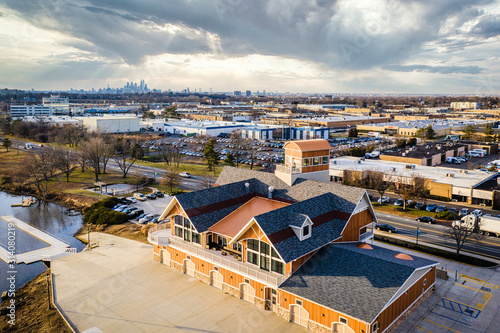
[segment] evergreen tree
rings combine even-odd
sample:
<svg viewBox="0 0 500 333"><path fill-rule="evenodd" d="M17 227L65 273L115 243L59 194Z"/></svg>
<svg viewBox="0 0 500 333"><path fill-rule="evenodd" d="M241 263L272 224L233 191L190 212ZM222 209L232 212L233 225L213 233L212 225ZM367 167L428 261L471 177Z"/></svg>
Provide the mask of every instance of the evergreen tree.
<svg viewBox="0 0 500 333"><path fill-rule="evenodd" d="M4 138L2 144L6 149L8 153L9 150L9 146L10 148L12 144L12 141L8 138Z"/></svg>
<svg viewBox="0 0 500 333"><path fill-rule="evenodd" d="M229 153L228 155L227 153L225 160L224 159L224 164L230 166L235 166L235 159L233 155L234 154Z"/></svg>
<svg viewBox="0 0 500 333"><path fill-rule="evenodd" d="M467 139L468 140L473 139L474 136L476 132L476 130L473 125L467 125L465 129L463 131L463 139Z"/></svg>
<svg viewBox="0 0 500 333"><path fill-rule="evenodd" d="M215 168L219 163L220 158L219 153L215 151L215 144L216 140L213 138L206 143L203 155L205 157L207 166L208 166L209 171L214 171L215 174Z"/></svg>
<svg viewBox="0 0 500 333"><path fill-rule="evenodd" d="M485 135L485 141L490 142L496 141L496 136L493 131L493 127L491 124L486 126Z"/></svg>

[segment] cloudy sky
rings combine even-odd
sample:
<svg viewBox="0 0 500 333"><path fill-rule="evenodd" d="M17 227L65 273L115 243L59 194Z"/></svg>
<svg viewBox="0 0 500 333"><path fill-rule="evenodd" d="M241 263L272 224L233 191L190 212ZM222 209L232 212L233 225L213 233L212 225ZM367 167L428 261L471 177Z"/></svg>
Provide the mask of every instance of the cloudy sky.
<svg viewBox="0 0 500 333"><path fill-rule="evenodd" d="M106 86L119 87L130 81L146 80L150 88L180 90L186 88L219 91L246 90L259 91L341 93L444 93L499 94L500 1L488 0L175 0L0 0L0 88L41 89L97 88Z"/></svg>

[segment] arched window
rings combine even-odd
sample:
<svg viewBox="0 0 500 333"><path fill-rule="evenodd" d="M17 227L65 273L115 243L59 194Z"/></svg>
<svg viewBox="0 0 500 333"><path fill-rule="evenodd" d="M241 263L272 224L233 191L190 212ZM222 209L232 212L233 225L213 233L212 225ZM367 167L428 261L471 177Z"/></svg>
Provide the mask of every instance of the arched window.
<svg viewBox="0 0 500 333"><path fill-rule="evenodd" d="M278 254L272 246L265 242L254 239L247 239L247 262L258 266L263 270L275 272L280 274L284 274L284 262L280 258Z"/></svg>

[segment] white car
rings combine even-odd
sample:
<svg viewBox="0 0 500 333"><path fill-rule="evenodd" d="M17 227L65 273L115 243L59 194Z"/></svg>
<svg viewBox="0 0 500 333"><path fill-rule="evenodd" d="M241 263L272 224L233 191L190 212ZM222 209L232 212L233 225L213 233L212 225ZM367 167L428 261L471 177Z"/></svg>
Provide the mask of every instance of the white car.
<svg viewBox="0 0 500 333"><path fill-rule="evenodd" d="M137 203L137 199L133 197L127 197L126 199L130 201L132 203Z"/></svg>
<svg viewBox="0 0 500 333"><path fill-rule="evenodd" d="M389 203L389 198L390 197L384 196L378 200L380 204L381 203Z"/></svg>
<svg viewBox="0 0 500 333"><path fill-rule="evenodd" d="M187 172L183 172L179 174L181 177L186 178L191 178L191 175Z"/></svg>
<svg viewBox="0 0 500 333"><path fill-rule="evenodd" d="M141 193L134 193L133 197L140 201L146 201L147 199L145 195Z"/></svg>
<svg viewBox="0 0 500 333"><path fill-rule="evenodd" d="M137 221L140 223L147 223L147 222L155 217L155 214L149 214L147 215Z"/></svg>
<svg viewBox="0 0 500 333"><path fill-rule="evenodd" d="M483 215L482 211L478 209L477 209L473 211L472 212L471 214L478 216L478 217Z"/></svg>

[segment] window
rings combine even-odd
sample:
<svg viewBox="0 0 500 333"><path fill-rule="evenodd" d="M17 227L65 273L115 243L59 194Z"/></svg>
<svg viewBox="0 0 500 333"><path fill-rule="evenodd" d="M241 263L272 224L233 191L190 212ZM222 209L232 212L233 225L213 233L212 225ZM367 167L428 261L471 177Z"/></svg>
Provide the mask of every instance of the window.
<svg viewBox="0 0 500 333"><path fill-rule="evenodd" d="M427 283L427 282L426 278L424 278L423 283L424 287Z"/></svg>
<svg viewBox="0 0 500 333"><path fill-rule="evenodd" d="M254 253L250 251L247 251L247 262L251 263L252 264L257 265L258 263L258 254Z"/></svg>
<svg viewBox="0 0 500 333"><path fill-rule="evenodd" d="M374 333L378 331L378 322L375 322L373 325L373 331Z"/></svg>
<svg viewBox="0 0 500 333"><path fill-rule="evenodd" d="M195 243L201 244L201 236L200 234L193 231L192 234L192 242Z"/></svg>
<svg viewBox="0 0 500 333"><path fill-rule="evenodd" d="M233 249L233 250L241 252L242 251L242 247L241 243L233 243L232 247Z"/></svg>
<svg viewBox="0 0 500 333"><path fill-rule="evenodd" d="M260 252L263 254L269 255L270 253L270 247L267 243L261 242L261 245Z"/></svg>
<svg viewBox="0 0 500 333"><path fill-rule="evenodd" d="M309 166L310 164L310 159L308 158L304 158L303 161L303 166Z"/></svg>
<svg viewBox="0 0 500 333"><path fill-rule="evenodd" d="M244 279L244 283L249 284L250 284L250 280L248 279Z"/></svg>
<svg viewBox="0 0 500 333"><path fill-rule="evenodd" d="M175 236L179 237L183 237L183 229L177 226L175 226Z"/></svg>
<svg viewBox="0 0 500 333"><path fill-rule="evenodd" d="M282 262L272 259L271 262L271 271L281 274L284 274L284 265Z"/></svg>
<svg viewBox="0 0 500 333"><path fill-rule="evenodd" d="M260 261L260 268L264 270L269 271L269 257L263 256L261 254Z"/></svg>
<svg viewBox="0 0 500 333"><path fill-rule="evenodd" d="M279 258L279 256L275 249L273 247L271 250L271 256L274 258Z"/></svg>
<svg viewBox="0 0 500 333"><path fill-rule="evenodd" d="M305 225L302 230L302 234L304 238L305 237L309 235L310 229L310 225Z"/></svg>
<svg viewBox="0 0 500 333"><path fill-rule="evenodd" d="M300 306L303 306L303 302L300 300L296 300L296 304Z"/></svg>
<svg viewBox="0 0 500 333"><path fill-rule="evenodd" d="M312 161L313 163L311 164L315 165L319 165L320 158L319 157L315 157L311 160L314 160Z"/></svg>
<svg viewBox="0 0 500 333"><path fill-rule="evenodd" d="M196 243L201 245L201 234L197 233L189 219L179 215L174 216L174 226L175 224L174 232L175 236L182 238L184 241Z"/></svg>
<svg viewBox="0 0 500 333"><path fill-rule="evenodd" d="M323 156L322 159L322 164L328 164L328 156Z"/></svg>
<svg viewBox="0 0 500 333"><path fill-rule="evenodd" d="M247 241L247 245L248 249L256 251L259 251L259 241L254 239L250 239Z"/></svg>
<svg viewBox="0 0 500 333"><path fill-rule="evenodd" d="M347 325L348 324L348 320L346 318L342 317L339 316L339 322L340 322Z"/></svg>

